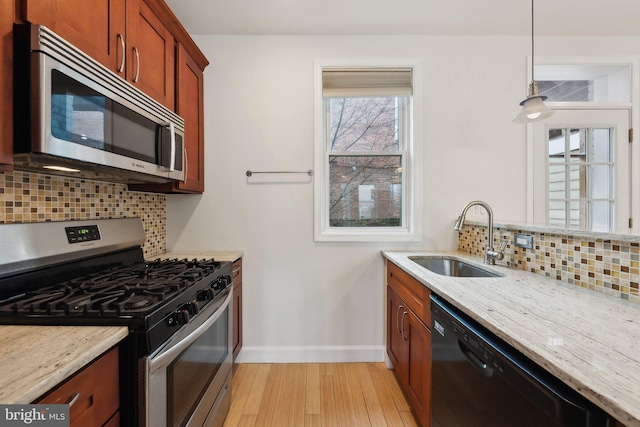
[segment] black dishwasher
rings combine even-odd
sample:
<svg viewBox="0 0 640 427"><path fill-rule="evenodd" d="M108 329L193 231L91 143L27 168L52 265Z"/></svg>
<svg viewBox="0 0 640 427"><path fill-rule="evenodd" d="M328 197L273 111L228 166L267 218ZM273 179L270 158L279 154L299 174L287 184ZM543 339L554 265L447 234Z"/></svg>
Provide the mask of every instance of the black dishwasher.
<svg viewBox="0 0 640 427"><path fill-rule="evenodd" d="M611 421L606 413L464 314L436 295L431 296L432 321L432 427L493 427L608 426Z"/></svg>

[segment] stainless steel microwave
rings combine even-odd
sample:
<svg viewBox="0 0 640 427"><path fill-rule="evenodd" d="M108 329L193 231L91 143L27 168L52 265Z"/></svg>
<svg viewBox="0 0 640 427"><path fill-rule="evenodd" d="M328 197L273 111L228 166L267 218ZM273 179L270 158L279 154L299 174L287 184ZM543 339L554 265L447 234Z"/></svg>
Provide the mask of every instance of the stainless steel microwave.
<svg viewBox="0 0 640 427"><path fill-rule="evenodd" d="M179 116L45 27L32 25L16 25L14 31L15 66L14 71L14 167L18 169L128 183L155 183L183 180L185 176L184 133L184 120Z"/></svg>

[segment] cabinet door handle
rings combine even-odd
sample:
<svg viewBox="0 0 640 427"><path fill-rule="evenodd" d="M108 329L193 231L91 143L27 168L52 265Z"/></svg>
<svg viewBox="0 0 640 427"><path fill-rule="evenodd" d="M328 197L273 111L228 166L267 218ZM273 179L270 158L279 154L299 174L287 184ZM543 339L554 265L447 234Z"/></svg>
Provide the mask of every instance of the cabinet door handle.
<svg viewBox="0 0 640 427"><path fill-rule="evenodd" d="M80 397L80 393L78 392L76 392L71 398L68 403L69 408L70 407L74 405L78 400Z"/></svg>
<svg viewBox="0 0 640 427"><path fill-rule="evenodd" d="M136 68L135 77L133 78L133 82L136 83L139 81L140 61L139 51L138 51L137 47L133 47L133 51L135 55L136 59Z"/></svg>
<svg viewBox="0 0 640 427"><path fill-rule="evenodd" d="M118 73L122 73L124 71L126 54L126 48L124 38L121 34L117 34L117 38L120 40L121 48L121 60L120 65L117 70Z"/></svg>
<svg viewBox="0 0 640 427"><path fill-rule="evenodd" d="M401 335L404 341L405 339L405 341L409 338L405 337L404 330L404 319L406 314L407 316L408 312L406 311L404 311L402 315L401 322L402 326L401 331Z"/></svg>
<svg viewBox="0 0 640 427"><path fill-rule="evenodd" d="M400 312L404 307L400 305L397 309L396 320L397 330L399 334L402 334L400 324L399 318Z"/></svg>

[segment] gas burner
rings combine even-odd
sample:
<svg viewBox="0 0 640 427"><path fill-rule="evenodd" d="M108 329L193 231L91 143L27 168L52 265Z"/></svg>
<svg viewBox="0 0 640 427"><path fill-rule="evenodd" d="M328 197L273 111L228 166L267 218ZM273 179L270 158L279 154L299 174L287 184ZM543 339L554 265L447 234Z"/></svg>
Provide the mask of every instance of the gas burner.
<svg viewBox="0 0 640 427"><path fill-rule="evenodd" d="M144 295L131 295L128 299L117 304L118 310L120 312L139 309L150 305L153 303Z"/></svg>

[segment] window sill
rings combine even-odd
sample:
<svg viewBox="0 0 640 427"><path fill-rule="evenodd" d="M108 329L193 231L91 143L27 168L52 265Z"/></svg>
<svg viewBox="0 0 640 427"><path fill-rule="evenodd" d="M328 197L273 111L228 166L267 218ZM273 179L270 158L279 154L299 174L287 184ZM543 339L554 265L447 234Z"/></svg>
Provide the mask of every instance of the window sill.
<svg viewBox="0 0 640 427"><path fill-rule="evenodd" d="M416 232L412 232L406 229L386 229L382 228L374 230L368 229L363 229L346 228L342 229L327 229L320 231L316 231L314 240L317 242L418 242L422 240Z"/></svg>

